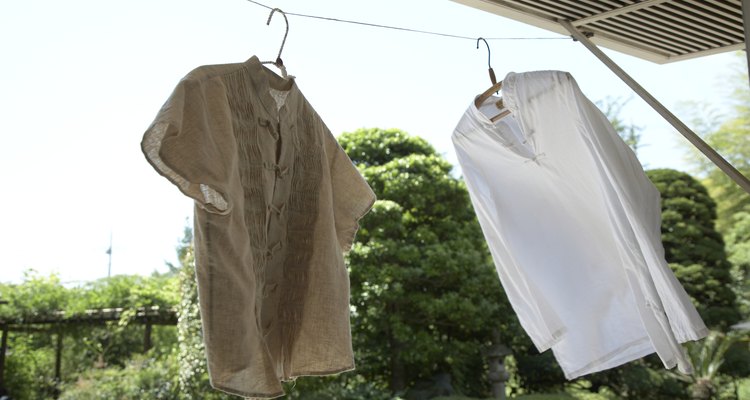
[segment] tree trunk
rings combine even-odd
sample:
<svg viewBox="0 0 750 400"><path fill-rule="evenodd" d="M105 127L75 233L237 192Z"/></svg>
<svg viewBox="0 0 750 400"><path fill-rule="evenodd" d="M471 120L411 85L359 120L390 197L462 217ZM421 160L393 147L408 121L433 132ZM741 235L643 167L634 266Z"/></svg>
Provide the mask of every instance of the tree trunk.
<svg viewBox="0 0 750 400"><path fill-rule="evenodd" d="M405 369L401 355L401 351L404 345L395 336L392 330L388 329L387 333L389 342L390 352L391 375L390 388L393 394L403 392L406 388L406 384ZM398 308L397 304L390 303L385 308L393 315L398 315Z"/></svg>
<svg viewBox="0 0 750 400"><path fill-rule="evenodd" d="M691 397L692 400L710 400L712 397L714 391L713 384L710 379L700 378L690 387Z"/></svg>
<svg viewBox="0 0 750 400"><path fill-rule="evenodd" d="M143 352L145 353L147 352L151 349L152 345L152 338L151 340L152 332L152 325L150 320L146 320L144 330L144 339Z"/></svg>
<svg viewBox="0 0 750 400"><path fill-rule="evenodd" d="M403 362L401 358L401 350L404 344L400 342L390 333L389 338L391 353L390 357L391 361L391 375L390 388L393 393L399 393L406 389L405 374L405 370Z"/></svg>

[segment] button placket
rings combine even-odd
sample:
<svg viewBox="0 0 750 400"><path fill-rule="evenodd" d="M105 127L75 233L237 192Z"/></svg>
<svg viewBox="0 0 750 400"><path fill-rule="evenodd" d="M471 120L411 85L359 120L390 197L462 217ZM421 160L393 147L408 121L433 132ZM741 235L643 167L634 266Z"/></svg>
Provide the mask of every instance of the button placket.
<svg viewBox="0 0 750 400"><path fill-rule="evenodd" d="M260 121L259 138L264 148L262 166L266 189L265 205L266 209L266 249L263 255L264 261L264 279L259 294L262 298L264 317L259 325L269 339L268 346L273 349L274 354L279 353L280 359L276 361L284 366L285 345L277 335L280 330L288 329L289 317L279 316L285 313L290 294L288 281L285 277L285 268L291 249L287 249L287 224L291 217L288 212L289 198L292 188L292 175L294 171L295 154L300 148L294 119L290 117L290 109L283 105L276 114L275 110L268 114L271 118ZM277 366L281 375L286 376L283 366ZM264 134L263 130L268 130L269 135ZM278 333L269 335L269 331ZM291 109L297 109L292 104Z"/></svg>
<svg viewBox="0 0 750 400"><path fill-rule="evenodd" d="M286 228L286 208L290 182L286 178L290 172L287 165L290 154L293 154L292 142L289 137L287 126L284 122L284 108L281 108L277 122L266 120L262 125L267 129L273 138L274 142L268 138L269 151L268 156L274 154L273 158L269 157L263 163L263 168L266 173L270 196L266 199L266 224L267 250L265 254L265 279L261 294L264 299L265 307L268 307L270 313L275 313L279 303L283 281L283 265L285 257L285 253L282 249L285 242ZM275 320L264 321L263 327L266 331L274 329Z"/></svg>

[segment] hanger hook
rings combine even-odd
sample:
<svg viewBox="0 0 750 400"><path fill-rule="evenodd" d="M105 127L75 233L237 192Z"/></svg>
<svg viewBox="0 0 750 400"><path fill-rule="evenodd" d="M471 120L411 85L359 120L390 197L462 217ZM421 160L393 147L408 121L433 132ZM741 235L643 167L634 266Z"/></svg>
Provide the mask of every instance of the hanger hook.
<svg viewBox="0 0 750 400"><path fill-rule="evenodd" d="M484 42L487 48L488 54L488 70L491 82L494 86L497 82L496 77L494 71L491 66L491 52L490 47L486 40L484 38L480 37L477 40L477 49L479 49L479 44L480 40Z"/></svg>
<svg viewBox="0 0 750 400"><path fill-rule="evenodd" d="M269 16L267 21L267 25L270 25L271 20L275 12L277 11L284 17L286 26L285 34L283 38L279 52L276 60L276 64L283 67L283 63L280 57L284 47L288 35L289 29L289 25L287 17L285 12L278 8L273 8Z"/></svg>
<svg viewBox="0 0 750 400"><path fill-rule="evenodd" d="M489 46L487 42L484 38L480 37L477 40L477 47L475 48L479 49L479 44L480 40L484 42L487 47L488 55L488 68L492 69L491 64L491 51Z"/></svg>

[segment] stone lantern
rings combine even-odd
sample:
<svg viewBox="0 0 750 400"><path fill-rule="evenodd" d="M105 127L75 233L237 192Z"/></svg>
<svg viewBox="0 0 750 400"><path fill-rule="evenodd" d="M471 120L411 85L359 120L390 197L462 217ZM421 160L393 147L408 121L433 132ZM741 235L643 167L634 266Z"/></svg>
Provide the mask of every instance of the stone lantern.
<svg viewBox="0 0 750 400"><path fill-rule="evenodd" d="M484 351L488 366L488 379L491 384L492 398L505 400L505 384L509 378L509 375L504 366L504 358L512 353L508 347L499 343L499 333L495 332L492 345Z"/></svg>

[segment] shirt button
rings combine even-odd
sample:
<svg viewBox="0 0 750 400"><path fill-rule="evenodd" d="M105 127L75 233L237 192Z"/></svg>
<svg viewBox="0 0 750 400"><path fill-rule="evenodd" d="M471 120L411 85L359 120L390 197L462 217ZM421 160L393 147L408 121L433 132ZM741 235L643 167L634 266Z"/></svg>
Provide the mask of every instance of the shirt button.
<svg viewBox="0 0 750 400"><path fill-rule="evenodd" d="M261 297L266 298L270 296L270 294L271 294L275 292L278 285L274 283L266 283L263 289L263 296Z"/></svg>
<svg viewBox="0 0 750 400"><path fill-rule="evenodd" d="M266 248L266 257L270 259L276 251L280 250L282 246L281 242L278 242Z"/></svg>
<svg viewBox="0 0 750 400"><path fill-rule="evenodd" d="M273 212L277 214L277 215L281 215L281 214L283 211L285 205L283 202L282 204L278 206L278 207L272 204L268 205L267 210L268 208L268 212Z"/></svg>

